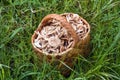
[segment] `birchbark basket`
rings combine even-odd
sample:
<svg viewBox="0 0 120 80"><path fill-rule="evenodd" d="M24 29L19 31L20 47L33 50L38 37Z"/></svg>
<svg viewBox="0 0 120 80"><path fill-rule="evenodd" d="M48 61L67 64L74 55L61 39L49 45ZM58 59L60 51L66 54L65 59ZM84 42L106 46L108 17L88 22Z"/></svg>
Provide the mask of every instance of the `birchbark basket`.
<svg viewBox="0 0 120 80"><path fill-rule="evenodd" d="M89 46L90 38L90 26L86 20L79 16L73 13L65 13L63 14L50 14L44 17L32 36L31 41L33 47L36 53L40 60L44 60L43 59L45 56L45 60L49 62L50 64L55 66L59 71L60 69L61 74L65 76L71 75L70 74L72 68L73 70L74 64L75 63L78 56L80 55L84 56L88 55L90 50ZM45 52L41 49L40 48L35 46L35 40L38 36L39 35L35 32L39 32L40 33L45 26L50 24L50 20L54 20L53 19L58 21L61 27L64 27L67 31L67 32L72 39L72 43L70 47L65 50L61 52L61 51L56 52L58 53L53 53ZM81 30L85 31L84 30L87 32L81 32L85 34L81 35L83 36L80 35L79 37L79 33L80 29L78 32L77 28L76 30L72 23L72 19L74 20L74 19L78 20L77 19L81 20L82 24L85 25L83 29ZM61 44L59 44L55 43L57 46ZM58 40L59 42L57 43L60 43L60 40ZM78 17L80 18L76 18L76 16ZM73 18L69 18L69 17L73 17ZM75 20L74 22L76 22ZM79 26L78 28L80 28Z"/></svg>

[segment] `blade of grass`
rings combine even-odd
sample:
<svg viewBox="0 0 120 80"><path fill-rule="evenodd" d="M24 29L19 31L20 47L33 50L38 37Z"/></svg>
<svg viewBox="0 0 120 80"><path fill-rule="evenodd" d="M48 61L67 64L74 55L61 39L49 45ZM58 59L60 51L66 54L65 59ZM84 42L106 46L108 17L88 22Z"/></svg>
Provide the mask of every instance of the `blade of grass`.
<svg viewBox="0 0 120 80"><path fill-rule="evenodd" d="M110 52L115 46L120 38L120 29L119 27L119 32L118 33L115 37L113 42L103 55L101 56L100 61L99 59L100 64L104 62L103 61L107 54L108 55Z"/></svg>
<svg viewBox="0 0 120 80"><path fill-rule="evenodd" d="M16 29L15 29L10 36L11 37L7 37L7 39L3 39L2 43L4 43L0 45L0 48L4 47L5 45L6 44L14 38L16 34L22 30L24 28L21 27Z"/></svg>

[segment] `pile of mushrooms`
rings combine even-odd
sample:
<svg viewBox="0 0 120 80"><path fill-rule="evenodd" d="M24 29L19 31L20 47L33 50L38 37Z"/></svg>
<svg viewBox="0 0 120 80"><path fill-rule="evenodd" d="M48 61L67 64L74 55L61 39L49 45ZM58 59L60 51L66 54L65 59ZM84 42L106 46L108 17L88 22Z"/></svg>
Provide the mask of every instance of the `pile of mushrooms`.
<svg viewBox="0 0 120 80"><path fill-rule="evenodd" d="M78 14L69 13L65 13L61 15L64 16L67 20L72 26L79 38L80 39L81 39L85 36L89 29L87 24L86 26L86 22L85 24L83 20Z"/></svg>
<svg viewBox="0 0 120 80"><path fill-rule="evenodd" d="M67 29L62 26L64 25L61 25L61 22L55 19L52 19L48 20L47 24L43 26L44 27L40 30L42 31L35 31L35 34L37 34L37 36L34 40L34 46L39 49L43 52L51 54L58 53L58 54L65 51L70 48L73 47L74 42L73 38L69 33ZM66 18L67 22L71 25L74 30L79 38L80 41L84 36L85 36L88 31L88 28L86 24L82 20L79 15L71 13L63 13L65 14L61 14L61 16Z"/></svg>

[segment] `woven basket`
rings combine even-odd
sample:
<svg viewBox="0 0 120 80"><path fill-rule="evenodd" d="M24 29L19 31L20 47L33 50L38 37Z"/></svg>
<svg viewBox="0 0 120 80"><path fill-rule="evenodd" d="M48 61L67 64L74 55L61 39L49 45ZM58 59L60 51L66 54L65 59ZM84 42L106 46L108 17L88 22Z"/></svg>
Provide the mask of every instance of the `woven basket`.
<svg viewBox="0 0 120 80"><path fill-rule="evenodd" d="M48 24L49 20L54 19L60 22L62 26L63 27L67 30L68 34L70 34L73 39L73 43L71 47L64 51L63 52L51 54L44 52L38 48L34 45L34 41L38 35L34 32L33 36L32 34L31 42L34 49L36 53L40 59L41 60L43 60L43 57L46 57L46 62L47 60L50 64L51 62L51 65L57 66L57 69L61 71L60 72L65 76L68 76L69 75L71 71L71 70L69 69L74 67L74 64L76 60L76 58L79 54L84 56L88 54L89 54L89 49L90 33L90 27L86 20L85 20L81 17L79 17L87 27L87 31L85 35L80 40L79 37L76 33L76 32L70 23L70 22L67 21L66 16L66 15L71 14L71 15L75 13L65 13L60 15L58 14L50 14L44 17L36 30L37 31L41 32L41 31L46 24ZM64 63L61 63L62 62Z"/></svg>

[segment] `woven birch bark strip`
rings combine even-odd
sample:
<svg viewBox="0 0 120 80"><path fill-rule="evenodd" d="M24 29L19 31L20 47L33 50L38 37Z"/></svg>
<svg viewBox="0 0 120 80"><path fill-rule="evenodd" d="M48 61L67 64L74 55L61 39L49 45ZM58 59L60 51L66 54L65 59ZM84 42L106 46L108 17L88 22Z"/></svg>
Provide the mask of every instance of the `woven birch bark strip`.
<svg viewBox="0 0 120 80"><path fill-rule="evenodd" d="M77 60L75 58L80 54L84 56L85 55L89 53L89 48L90 34L89 36L90 31L90 27L86 20L83 19L83 18L76 14L72 13L65 13L60 15L56 14L50 14L44 17L32 36L31 40L32 44L33 47L36 52L36 53L40 59L41 60L43 60L44 55L46 57L46 61L50 62L52 65L57 66L58 70L60 70L60 71L64 76L68 76L70 74L71 70L63 64L59 61L61 61L71 68L75 67L74 66L74 62ZM52 59L53 58L55 59Z"/></svg>

